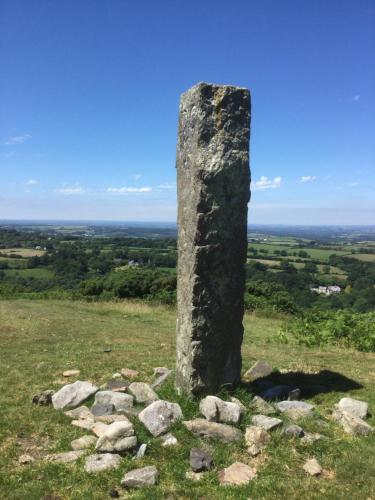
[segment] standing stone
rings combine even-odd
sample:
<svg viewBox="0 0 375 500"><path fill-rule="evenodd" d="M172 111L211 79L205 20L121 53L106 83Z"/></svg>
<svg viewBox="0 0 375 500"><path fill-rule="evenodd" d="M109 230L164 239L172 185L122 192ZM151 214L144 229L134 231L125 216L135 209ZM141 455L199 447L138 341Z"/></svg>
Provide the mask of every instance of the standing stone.
<svg viewBox="0 0 375 500"><path fill-rule="evenodd" d="M240 381L241 365L241 346L243 335L243 301L247 244L247 205L250 198L249 144L250 126L250 92L243 88L199 83L182 95L180 104L179 133L177 152L178 190L178 299L176 385L178 392L193 395L217 391L223 384L235 384Z"/></svg>

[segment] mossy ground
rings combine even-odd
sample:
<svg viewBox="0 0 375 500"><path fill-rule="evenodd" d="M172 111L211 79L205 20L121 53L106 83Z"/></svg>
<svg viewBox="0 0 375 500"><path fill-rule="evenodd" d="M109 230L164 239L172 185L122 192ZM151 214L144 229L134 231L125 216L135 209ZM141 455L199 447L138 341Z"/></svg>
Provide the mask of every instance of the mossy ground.
<svg viewBox="0 0 375 500"><path fill-rule="evenodd" d="M331 407L346 394L369 402L371 412L375 414L375 355L329 347L323 350L310 349L292 344L278 344L275 334L286 319L265 318L247 315L245 319L246 332L243 348L244 370L258 359L266 359L279 371L272 376L276 382L297 382L315 405L326 426L314 420L301 423L305 430L320 432L328 438L305 447L297 441L287 441L278 430L273 433L273 438L265 453L253 460L247 453L244 443L226 445L211 441L205 442L192 436L179 423L173 430L181 445L176 448L163 448L136 422L136 431L140 441L149 443L146 457L136 462L126 455L119 470L89 476L83 469L83 459L74 464L46 464L41 460L28 465L19 466L18 457L25 452L39 457L51 452L68 451L72 440L85 434L83 430L71 426L66 416L50 407L37 407L31 404L32 395L45 389L62 387L58 384L63 370L77 368L81 370L80 379L102 384L124 366L142 371L139 380L151 380L154 366L174 366L175 312L171 309L127 302L94 304L64 301L20 301L0 301L0 366L1 370L0 413L0 498L29 500L96 499L109 499L109 490L115 486L124 498L217 499L319 499L375 499L375 466L374 453L375 437L353 438L346 435L339 426L328 419ZM161 473L158 487L135 492L125 492L119 485L124 473L133 467L155 464ZM237 488L219 486L216 471L236 461L241 461L258 467L258 478L246 486ZM191 446L208 446L215 460L215 469L198 483L185 479ZM186 419L198 416L198 404L176 396L171 380L158 392L162 398L179 402ZM308 477L301 467L306 459L316 457L327 472L319 479ZM232 393L248 406L251 396L247 388L243 387ZM250 410L240 428L245 429L251 418ZM375 419L372 415L368 421L374 426ZM111 352L105 353L104 348L111 348Z"/></svg>

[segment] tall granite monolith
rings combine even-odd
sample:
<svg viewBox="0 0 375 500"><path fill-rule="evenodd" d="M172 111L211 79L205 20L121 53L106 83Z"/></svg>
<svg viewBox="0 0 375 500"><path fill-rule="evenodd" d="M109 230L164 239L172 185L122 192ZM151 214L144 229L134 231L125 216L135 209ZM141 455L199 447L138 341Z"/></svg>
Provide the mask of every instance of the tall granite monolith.
<svg viewBox="0 0 375 500"><path fill-rule="evenodd" d="M181 96L179 118L179 129L177 153L178 189L178 230L177 341L176 386L179 393L189 396L216 392L222 385L239 383L241 368L241 345L243 337L243 303L247 246L247 207L250 197L249 145L250 129L250 93L246 88L199 83Z"/></svg>

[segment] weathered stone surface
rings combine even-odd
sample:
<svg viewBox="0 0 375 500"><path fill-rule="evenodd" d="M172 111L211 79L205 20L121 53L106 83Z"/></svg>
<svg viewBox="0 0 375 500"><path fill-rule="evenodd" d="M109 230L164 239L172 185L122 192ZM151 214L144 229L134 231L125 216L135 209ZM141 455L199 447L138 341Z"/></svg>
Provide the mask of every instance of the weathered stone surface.
<svg viewBox="0 0 375 500"><path fill-rule="evenodd" d="M32 403L33 403L40 406L47 406L52 404L52 397L55 392L54 390L46 390L42 392L42 393L34 395L32 398Z"/></svg>
<svg viewBox="0 0 375 500"><path fill-rule="evenodd" d="M121 378L116 378L116 379L109 380L105 385L104 390L110 390L116 392L125 392L129 386L129 382L119 379ZM119 374L120 376L121 377L121 374Z"/></svg>
<svg viewBox="0 0 375 500"><path fill-rule="evenodd" d="M101 437L107 430L109 426L109 425L106 424L101 422L98 422L92 425L91 430L96 436Z"/></svg>
<svg viewBox="0 0 375 500"><path fill-rule="evenodd" d="M98 391L97 387L89 382L85 381L78 381L64 386L60 390L53 394L52 398L52 402L55 409L59 409L74 408L80 404Z"/></svg>
<svg viewBox="0 0 375 500"><path fill-rule="evenodd" d="M250 426L246 428L245 435L245 441L248 448L247 449L250 455L255 456L259 454L267 445L271 441L271 437L269 433L261 427L255 426Z"/></svg>
<svg viewBox="0 0 375 500"><path fill-rule="evenodd" d="M251 402L251 408L264 415L271 415L276 413L276 410L274 406L273 406L269 403L259 396L254 396L254 397Z"/></svg>
<svg viewBox="0 0 375 500"><path fill-rule="evenodd" d="M236 403L239 407L241 412L241 416L242 416L246 413L247 409L245 405L238 399L234 397L232 397L230 398L232 403Z"/></svg>
<svg viewBox="0 0 375 500"><path fill-rule="evenodd" d="M110 469L116 469L120 466L121 460L121 456L117 454L111 453L104 453L102 454L95 454L91 455L86 458L84 468L86 472L91 473L95 473Z"/></svg>
<svg viewBox="0 0 375 500"><path fill-rule="evenodd" d="M167 370L162 374L156 378L156 379L151 385L151 386L153 389L157 389L161 387L170 376L172 375L173 371L171 370Z"/></svg>
<svg viewBox="0 0 375 500"><path fill-rule="evenodd" d="M207 396L201 400L199 407L201 414L204 415L207 420L215 422L238 423L240 420L243 413L240 406L236 403L230 402L226 402L215 396Z"/></svg>
<svg viewBox="0 0 375 500"><path fill-rule="evenodd" d="M273 400L289 398L290 395L292 395L292 399L299 399L295 397L297 393L300 394L297 390L298 388L293 387L286 385L278 385L269 388L263 391L260 395L263 399L269 401Z"/></svg>
<svg viewBox="0 0 375 500"><path fill-rule="evenodd" d="M132 379L138 377L139 375L139 371L133 369L127 368L122 368L121 370L121 374L123 377Z"/></svg>
<svg viewBox="0 0 375 500"><path fill-rule="evenodd" d="M374 430L374 428L360 418L348 412L343 410L335 409L332 416L334 420L338 421L342 426L345 432L352 435L363 435L363 436L371 434Z"/></svg>
<svg viewBox="0 0 375 500"><path fill-rule="evenodd" d="M113 405L113 406L117 412L125 410L133 406L133 398L131 395L117 392L109 391L98 391L95 397L95 405Z"/></svg>
<svg viewBox="0 0 375 500"><path fill-rule="evenodd" d="M121 485L127 488L140 488L146 486L152 486L156 484L158 479L158 469L154 466L149 466L143 468L135 469L126 473L121 482Z"/></svg>
<svg viewBox="0 0 375 500"><path fill-rule="evenodd" d="M80 374L80 370L76 369L71 369L73 370L67 370L62 373L63 376L66 377L78 376Z"/></svg>
<svg viewBox="0 0 375 500"><path fill-rule="evenodd" d="M220 485L227 486L239 486L244 485L248 483L252 480L256 478L256 469L240 462L235 462L230 466L218 472L219 479Z"/></svg>
<svg viewBox="0 0 375 500"><path fill-rule="evenodd" d="M93 436L87 435L85 435L80 438L76 439L71 442L71 446L73 450L78 450L90 448L92 446L96 444L97 440L97 438Z"/></svg>
<svg viewBox="0 0 375 500"><path fill-rule="evenodd" d="M180 406L176 403L171 403L167 401L159 400L152 403L143 410L138 416L139 419L153 436L158 436L168 431L172 424L183 418Z"/></svg>
<svg viewBox="0 0 375 500"><path fill-rule="evenodd" d="M247 245L247 205L250 196L249 147L250 123L250 95L248 89L199 83L182 95L180 103L179 134L177 152L178 190L178 301L176 383L177 391L189 395L216 391L221 385L239 383L241 370L241 346L243 334L243 299Z"/></svg>
<svg viewBox="0 0 375 500"><path fill-rule="evenodd" d="M65 452L52 454L45 456L45 460L50 461L48 462L63 463L69 463L77 461L82 455L86 453L86 450L75 450L73 451Z"/></svg>
<svg viewBox="0 0 375 500"><path fill-rule="evenodd" d="M276 404L277 409L282 413L285 413L289 418L293 420L297 420L301 418L306 418L314 416L314 406L308 403L302 401L288 400L286 401L282 401Z"/></svg>
<svg viewBox="0 0 375 500"><path fill-rule="evenodd" d="M143 458L146 452L147 448L147 444L145 443L144 443L140 445L135 456L134 455L133 459L138 459Z"/></svg>
<svg viewBox="0 0 375 500"><path fill-rule="evenodd" d="M143 382L132 382L129 387L129 391L134 397L137 403L144 403L148 404L153 402L159 399L158 395L155 392L149 385Z"/></svg>
<svg viewBox="0 0 375 500"><path fill-rule="evenodd" d="M186 421L183 422L184 426L195 435L199 437L204 437L216 439L226 443L237 441L242 438L242 434L240 430L228 425L214 422L210 422L204 419L194 419L196 420Z"/></svg>
<svg viewBox="0 0 375 500"><path fill-rule="evenodd" d="M176 438L173 434L169 433L165 434L160 437L161 443L163 447L174 446L178 445L178 442Z"/></svg>
<svg viewBox="0 0 375 500"><path fill-rule="evenodd" d="M310 475L315 476L320 475L323 471L322 467L321 466L318 461L314 458L307 460L303 466L304 471Z"/></svg>
<svg viewBox="0 0 375 500"><path fill-rule="evenodd" d="M73 419L89 419L94 420L94 417L88 407L84 406L81 406L65 412L64 412L66 416L67 416Z"/></svg>
<svg viewBox="0 0 375 500"><path fill-rule="evenodd" d="M159 377L167 373L169 373L172 371L169 368L165 367L155 367L154 370L154 374L153 372L154 377Z"/></svg>
<svg viewBox="0 0 375 500"><path fill-rule="evenodd" d="M129 422L129 419L124 415L110 414L112 415L106 415L96 416L95 419L96 422L102 422L106 424L110 424L114 422L118 422L120 421L125 422Z"/></svg>
<svg viewBox="0 0 375 500"><path fill-rule="evenodd" d="M356 417L362 418L362 419L366 417L368 412L368 403L351 398L345 397L340 400L336 407L339 410L344 411Z"/></svg>
<svg viewBox="0 0 375 500"><path fill-rule="evenodd" d="M324 438L324 436L318 433L309 433L305 432L303 437L301 439L301 443L307 445L312 444L317 441L323 438Z"/></svg>
<svg viewBox="0 0 375 500"><path fill-rule="evenodd" d="M189 461L191 469L195 472L201 472L205 471L210 470L213 464L213 459L208 453L203 450L199 448L192 448L190 452L190 459Z"/></svg>
<svg viewBox="0 0 375 500"><path fill-rule="evenodd" d="M266 377L271 374L273 370L271 366L265 361L258 361L248 370L247 370L243 376L244 379L251 382L256 380L260 378Z"/></svg>
<svg viewBox="0 0 375 500"><path fill-rule="evenodd" d="M98 416L111 415L115 409L114 405L112 404L97 404L95 403L91 408L91 412L95 417Z"/></svg>
<svg viewBox="0 0 375 500"><path fill-rule="evenodd" d="M300 426L292 424L292 425L287 426L284 430L283 433L287 438L301 438L304 436L304 432L302 428Z"/></svg>
<svg viewBox="0 0 375 500"><path fill-rule="evenodd" d="M84 429L89 430L91 430L93 425L95 424L95 421L92 419L79 419L77 420L73 420L71 421L71 425Z"/></svg>
<svg viewBox="0 0 375 500"><path fill-rule="evenodd" d="M256 415L252 417L252 421L253 425L260 427L267 431L273 430L274 429L282 425L282 420L278 419L279 418L274 418L263 415Z"/></svg>
<svg viewBox="0 0 375 500"><path fill-rule="evenodd" d="M96 450L103 452L119 452L134 448L137 444L137 439L134 435L134 429L132 424L127 422L115 422L107 426L107 428L99 438L96 445Z"/></svg>

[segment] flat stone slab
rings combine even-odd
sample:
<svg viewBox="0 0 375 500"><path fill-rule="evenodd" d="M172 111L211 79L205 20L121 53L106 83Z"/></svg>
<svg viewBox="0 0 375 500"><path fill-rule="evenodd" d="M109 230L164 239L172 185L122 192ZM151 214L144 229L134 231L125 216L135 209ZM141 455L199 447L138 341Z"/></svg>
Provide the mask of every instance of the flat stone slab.
<svg viewBox="0 0 375 500"><path fill-rule="evenodd" d="M128 368L122 368L121 371L121 375L126 378L133 379L139 376L140 372L136 370Z"/></svg>
<svg viewBox="0 0 375 500"><path fill-rule="evenodd" d="M263 429L267 431L269 431L281 426L284 423L280 419L267 416L263 415L256 415L252 417L252 424Z"/></svg>
<svg viewBox="0 0 375 500"><path fill-rule="evenodd" d="M245 440L249 454L252 456L256 456L269 444L271 440L271 436L267 431L260 427L256 426L247 426L245 433Z"/></svg>
<svg viewBox="0 0 375 500"><path fill-rule="evenodd" d="M201 413L207 420L212 422L233 423L238 423L243 415L243 411L240 405L236 403L232 402L226 402L215 396L208 396L201 400L199 407Z"/></svg>
<svg viewBox="0 0 375 500"><path fill-rule="evenodd" d="M100 391L96 393L95 400L95 405L111 405L115 408L116 412L119 412L131 408L133 405L133 396L126 394L118 392L108 391Z"/></svg>
<svg viewBox="0 0 375 500"><path fill-rule="evenodd" d="M362 419L366 417L368 412L368 403L362 401L347 397L342 398L336 406L337 409L344 411L356 417L362 418Z"/></svg>
<svg viewBox="0 0 375 500"><path fill-rule="evenodd" d="M107 426L107 427L99 438L96 445L96 450L102 452L119 452L135 448L137 444L137 439L134 435L134 429L132 424L127 422L115 422Z"/></svg>
<svg viewBox="0 0 375 500"><path fill-rule="evenodd" d="M340 410L334 410L333 415L332 414L333 419L339 422L343 428L344 432L351 435L360 435L365 436L371 434L375 429L362 419L353 415L353 414Z"/></svg>
<svg viewBox="0 0 375 500"><path fill-rule="evenodd" d="M95 424L95 420L91 419L76 419L78 420L73 420L71 421L71 425L87 430L91 430L93 425Z"/></svg>
<svg viewBox="0 0 375 500"><path fill-rule="evenodd" d="M67 370L62 373L63 377L67 377L78 376L80 374L80 370L76 369L71 369L73 370Z"/></svg>
<svg viewBox="0 0 375 500"><path fill-rule="evenodd" d="M94 419L94 417L88 407L84 406L80 406L80 407L64 412L66 416L67 416L73 419Z"/></svg>
<svg viewBox="0 0 375 500"><path fill-rule="evenodd" d="M302 401L289 400L283 401L276 403L276 407L281 413L285 413L287 416L293 420L296 420L302 418L308 418L314 416L314 405Z"/></svg>
<svg viewBox="0 0 375 500"><path fill-rule="evenodd" d="M307 460L303 466L304 471L309 474L309 475L314 476L320 475L323 471L322 467L321 466L318 461L314 458Z"/></svg>
<svg viewBox="0 0 375 500"><path fill-rule="evenodd" d="M105 384L105 388L106 390L110 390L116 392L124 392L128 389L129 385L129 382L117 378L109 381ZM121 374L119 374L120 376L121 378Z"/></svg>
<svg viewBox="0 0 375 500"><path fill-rule="evenodd" d="M106 415L96 416L95 419L96 422L101 422L106 424L110 424L114 422L120 422L118 421L126 422L130 422L128 418L124 415L120 414L109 414L111 415Z"/></svg>
<svg viewBox="0 0 375 500"><path fill-rule="evenodd" d="M251 402L251 407L257 411L258 412L264 415L271 415L276 413L276 410L274 406L273 406L269 403L259 396L254 396L254 397Z"/></svg>
<svg viewBox="0 0 375 500"><path fill-rule="evenodd" d="M64 386L60 390L53 394L52 399L52 403L55 409L59 409L74 408L78 406L87 399L98 391L98 387L86 381L78 381Z"/></svg>
<svg viewBox="0 0 375 500"><path fill-rule="evenodd" d="M109 426L109 425L106 424L101 422L97 422L93 424L90 430L98 437L100 437L105 433Z"/></svg>
<svg viewBox="0 0 375 500"><path fill-rule="evenodd" d="M205 451L199 448L192 448L190 452L190 457L189 461L191 469L195 472L201 472L206 471L211 469L213 465L213 460L211 456Z"/></svg>
<svg viewBox="0 0 375 500"><path fill-rule="evenodd" d="M256 478L257 474L256 469L240 462L235 462L230 466L218 472L219 481L221 486L241 486L247 484L252 480Z"/></svg>
<svg viewBox="0 0 375 500"><path fill-rule="evenodd" d="M115 408L113 404L99 404L95 403L91 408L91 412L95 417L99 416L110 415L114 413Z"/></svg>
<svg viewBox="0 0 375 500"><path fill-rule="evenodd" d="M151 384L152 389L157 389L161 387L172 374L173 372L174 371L166 369L168 370L166 371L157 377L155 381Z"/></svg>
<svg viewBox="0 0 375 500"><path fill-rule="evenodd" d="M73 451L50 454L45 457L45 460L50 462L61 463L69 463L77 461L80 457L86 453L86 450L75 450Z"/></svg>
<svg viewBox="0 0 375 500"><path fill-rule="evenodd" d="M177 403L173 403L163 400L159 400L152 403L143 410L138 416L139 419L151 434L155 437L167 432L172 425L183 418L182 412L180 407Z"/></svg>
<svg viewBox="0 0 375 500"><path fill-rule="evenodd" d="M157 468L154 466L147 466L149 467L140 468L132 470L126 473L121 481L121 485L127 488L141 488L145 486L152 486L157 483L159 474Z"/></svg>
<svg viewBox="0 0 375 500"><path fill-rule="evenodd" d="M111 469L116 469L120 466L121 462L121 456L117 454L111 453L104 453L102 454L95 454L91 455L86 458L84 468L86 472L91 473L96 473Z"/></svg>
<svg viewBox="0 0 375 500"><path fill-rule="evenodd" d="M147 384L143 382L134 382L129 385L129 391L134 397L137 403L144 403L148 404L153 402L159 399L159 397L153 389Z"/></svg>
<svg viewBox="0 0 375 500"><path fill-rule="evenodd" d="M258 361L248 370L247 370L243 376L244 379L251 382L256 380L260 378L263 378L268 376L272 373L273 369L266 361Z"/></svg>
<svg viewBox="0 0 375 500"><path fill-rule="evenodd" d="M85 435L80 438L76 439L71 442L71 446L73 450L81 450L89 448L95 445L97 441L97 438L93 436L87 435Z"/></svg>
<svg viewBox="0 0 375 500"><path fill-rule="evenodd" d="M184 421L183 424L184 426L195 435L199 437L203 437L215 439L219 440L223 442L228 443L240 440L243 436L240 430L228 425L214 422L210 422L204 419L194 419L196 420Z"/></svg>
<svg viewBox="0 0 375 500"><path fill-rule="evenodd" d="M291 425L289 425L284 429L283 434L288 438L301 438L304 436L304 432L302 428L300 426L293 424Z"/></svg>

